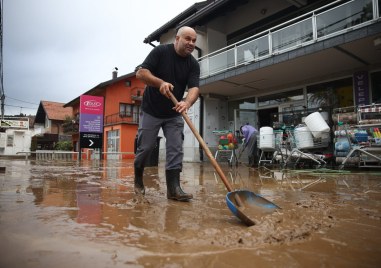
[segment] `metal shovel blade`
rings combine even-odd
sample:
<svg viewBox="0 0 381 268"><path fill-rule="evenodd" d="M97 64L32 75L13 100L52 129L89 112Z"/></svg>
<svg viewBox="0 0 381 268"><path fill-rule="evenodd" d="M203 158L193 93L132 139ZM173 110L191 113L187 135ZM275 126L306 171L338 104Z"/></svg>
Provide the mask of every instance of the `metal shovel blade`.
<svg viewBox="0 0 381 268"><path fill-rule="evenodd" d="M203 139L200 135L187 114L183 110L182 115L184 119L195 136L199 142L208 158L223 182L229 192L226 198L229 207L232 212L248 226L254 225L255 221L251 219L253 215L257 215L253 211L254 207L259 205L260 208L264 208L271 205L274 206L270 209L268 208L266 209L273 212L273 208L279 208L279 207L267 200L249 191L233 191L233 189L213 155ZM168 95L174 104L175 106L178 102L177 100L171 92L168 92ZM248 216L247 212L254 214Z"/></svg>
<svg viewBox="0 0 381 268"><path fill-rule="evenodd" d="M244 190L240 190L238 191L230 192L226 195L226 199L227 205L231 212L236 216L244 223L248 226L256 225L255 219L259 217L273 212L277 209L280 209L280 207L268 200L250 191ZM238 194L240 200L243 202L244 206L238 206L236 201L237 197Z"/></svg>

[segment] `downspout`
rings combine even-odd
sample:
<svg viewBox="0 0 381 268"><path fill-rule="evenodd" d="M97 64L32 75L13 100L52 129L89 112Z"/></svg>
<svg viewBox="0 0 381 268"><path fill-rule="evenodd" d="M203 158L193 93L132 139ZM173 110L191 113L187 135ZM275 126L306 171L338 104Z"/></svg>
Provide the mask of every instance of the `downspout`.
<svg viewBox="0 0 381 268"><path fill-rule="evenodd" d="M199 97L200 101L200 112L199 119L200 117L199 124L199 132L201 137L203 137L203 133L204 127L203 129L204 123L203 117L204 109L204 97L200 95ZM199 143L199 151L200 161L203 162L204 160L204 152L202 147Z"/></svg>

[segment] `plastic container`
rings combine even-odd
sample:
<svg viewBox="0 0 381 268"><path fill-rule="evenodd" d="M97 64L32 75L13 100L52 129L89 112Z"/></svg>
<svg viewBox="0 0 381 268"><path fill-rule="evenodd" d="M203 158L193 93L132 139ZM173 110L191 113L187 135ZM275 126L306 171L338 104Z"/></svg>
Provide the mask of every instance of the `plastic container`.
<svg viewBox="0 0 381 268"><path fill-rule="evenodd" d="M275 143L274 132L272 127L261 127L259 133L260 137L259 140L259 148L263 150L264 149L275 149Z"/></svg>
<svg viewBox="0 0 381 268"><path fill-rule="evenodd" d="M322 115L318 112L313 112L315 113L312 113L305 118L305 123L315 138L320 138L323 134L325 132L329 132L330 130L330 128L324 119Z"/></svg>
<svg viewBox="0 0 381 268"><path fill-rule="evenodd" d="M343 139L338 141L335 144L335 151L340 152L348 152L350 149L350 145L348 141Z"/></svg>
<svg viewBox="0 0 381 268"><path fill-rule="evenodd" d="M355 138L357 142L367 142L368 140L368 134L365 132L359 132L355 133Z"/></svg>
<svg viewBox="0 0 381 268"><path fill-rule="evenodd" d="M299 128L295 128L294 132L295 140L297 148L302 149L312 148L314 144L313 141L313 136L309 128L307 127L297 127Z"/></svg>

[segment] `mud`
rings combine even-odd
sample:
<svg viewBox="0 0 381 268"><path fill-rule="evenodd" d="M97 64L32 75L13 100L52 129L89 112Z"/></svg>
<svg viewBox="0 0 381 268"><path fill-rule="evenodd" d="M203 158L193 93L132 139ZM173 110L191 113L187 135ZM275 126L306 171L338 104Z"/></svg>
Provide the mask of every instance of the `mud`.
<svg viewBox="0 0 381 268"><path fill-rule="evenodd" d="M136 196L133 191L133 163L129 161L50 162L0 159L0 166L5 168L5 172L0 174L0 267L212 267L380 267L381 260L381 171L367 170L340 171L324 169L312 170L282 170L262 168L254 169L241 165L232 169L222 162L221 167L235 189L245 189L260 195L282 208L269 214L253 215L256 225L247 227L229 210L225 202L226 188L210 164L184 163L182 178L183 189L193 194L195 198L190 202L178 202L166 199L166 192L164 164L146 169L144 180L147 194L144 198Z"/></svg>

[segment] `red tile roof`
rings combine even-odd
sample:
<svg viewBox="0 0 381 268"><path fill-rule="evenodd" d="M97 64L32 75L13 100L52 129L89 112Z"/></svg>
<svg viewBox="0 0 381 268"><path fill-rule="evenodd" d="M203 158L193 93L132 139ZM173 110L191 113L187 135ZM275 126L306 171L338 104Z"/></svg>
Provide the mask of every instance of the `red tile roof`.
<svg viewBox="0 0 381 268"><path fill-rule="evenodd" d="M63 107L64 103L53 102L49 101L41 101L41 104L49 120L60 120L64 121L67 116L71 117L72 115L72 107L67 107L65 108Z"/></svg>

